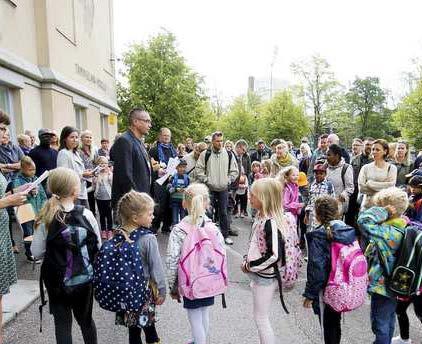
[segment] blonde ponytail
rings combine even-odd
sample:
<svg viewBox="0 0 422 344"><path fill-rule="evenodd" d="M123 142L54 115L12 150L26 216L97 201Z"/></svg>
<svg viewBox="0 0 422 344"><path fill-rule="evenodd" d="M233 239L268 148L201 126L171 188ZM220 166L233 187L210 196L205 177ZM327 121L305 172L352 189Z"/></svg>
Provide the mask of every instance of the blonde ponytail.
<svg viewBox="0 0 422 344"><path fill-rule="evenodd" d="M80 182L79 176L73 170L63 167L59 167L49 172L48 183L48 190L54 195L49 199L41 210L35 221L35 225L36 229L43 222L47 231L55 218L60 222L64 223L64 209L59 199L71 197L79 186Z"/></svg>
<svg viewBox="0 0 422 344"><path fill-rule="evenodd" d="M184 207L186 208L191 219L192 224L198 224L201 217L203 217L206 213L206 209L209 203L209 191L207 187L203 184L193 183L186 188L184 198Z"/></svg>

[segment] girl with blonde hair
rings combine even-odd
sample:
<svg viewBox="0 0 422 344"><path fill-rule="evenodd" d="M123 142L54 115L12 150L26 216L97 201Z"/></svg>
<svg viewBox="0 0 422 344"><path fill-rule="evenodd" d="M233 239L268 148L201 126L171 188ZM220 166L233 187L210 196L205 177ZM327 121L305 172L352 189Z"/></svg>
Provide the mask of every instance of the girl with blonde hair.
<svg viewBox="0 0 422 344"><path fill-rule="evenodd" d="M180 300L181 281L178 278L178 271L183 248L188 238L188 233L192 230L200 230L205 228L203 233L207 235L213 234L215 241L219 243L218 249L225 257L225 252L224 239L221 233L215 225L206 215L206 211L210 203L208 188L203 184L193 183L186 190L183 205L188 212L188 216L184 217L181 222L174 227L170 234L166 257L167 275L169 286L171 290L171 298ZM189 344L206 344L209 328L209 307L214 304L214 296L202 298L189 299L183 295L183 306L187 311L193 339Z"/></svg>
<svg viewBox="0 0 422 344"><path fill-rule="evenodd" d="M155 326L155 305L161 305L165 302L166 290L165 275L156 237L150 230L147 233L140 236L137 242L139 248L143 270L143 275L146 281L148 281L151 291L151 298L147 301L148 307L148 319L142 323L142 318L137 322L142 324L147 344L159 344L160 342ZM120 230L124 231L129 237L132 233L139 230L148 230L152 224L154 208L154 201L148 194L138 192L133 190L123 195L119 201L117 207L121 225ZM129 330L129 344L134 344L141 343L141 328L136 325L128 324L124 314L116 313L116 324L128 326Z"/></svg>
<svg viewBox="0 0 422 344"><path fill-rule="evenodd" d="M31 251L34 257L38 259L44 257L41 269L41 279L44 283L48 292L50 311L54 318L56 340L57 344L70 343L72 335L72 313L81 329L85 344L97 344L97 330L92 316L93 298L93 286L92 282L93 272L92 264L101 244L100 234L96 220L91 211L81 206L75 205L80 193L80 178L73 170L62 167L50 171L48 182L48 188L53 195L47 202L40 212L36 222ZM41 296L42 305L46 305L42 291ZM73 262L72 266L67 265L69 261ZM86 238L83 242L78 238Z"/></svg>
<svg viewBox="0 0 422 344"><path fill-rule="evenodd" d="M282 295L282 280L291 288L293 280L297 279L298 266L294 263L300 255L298 239L294 220L283 212L283 207L281 195L282 191L282 184L277 180L270 178L264 178L256 181L251 187L250 198L251 207L257 210L257 215L253 224L248 253L242 264L242 271L250 275L253 298L253 310L255 322L257 326L261 344L275 344L275 336L269 318L269 313L275 291L278 287L282 304L286 311ZM296 248L291 244L296 244Z"/></svg>

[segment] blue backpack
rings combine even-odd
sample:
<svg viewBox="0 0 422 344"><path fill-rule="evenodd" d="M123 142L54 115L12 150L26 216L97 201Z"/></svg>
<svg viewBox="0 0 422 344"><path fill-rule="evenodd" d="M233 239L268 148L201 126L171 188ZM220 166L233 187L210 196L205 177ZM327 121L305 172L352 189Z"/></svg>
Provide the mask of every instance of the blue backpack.
<svg viewBox="0 0 422 344"><path fill-rule="evenodd" d="M148 281L144 280L143 269L139 246L139 240L142 235L150 234L151 232L145 229L139 229L132 232L129 236L121 230L117 230L113 238L103 243L94 263L94 296L101 308L112 312L129 311L140 311L142 307L149 297Z"/></svg>

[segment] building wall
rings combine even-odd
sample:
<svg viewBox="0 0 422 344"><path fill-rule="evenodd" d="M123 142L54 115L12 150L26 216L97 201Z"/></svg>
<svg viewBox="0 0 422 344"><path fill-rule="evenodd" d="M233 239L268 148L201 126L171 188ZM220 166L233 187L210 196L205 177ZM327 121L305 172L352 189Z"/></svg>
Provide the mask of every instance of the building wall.
<svg viewBox="0 0 422 344"><path fill-rule="evenodd" d="M43 127L49 127L59 132L66 125L77 125L75 108L81 109L84 116L83 124L80 129L89 129L93 131L96 145L101 139L104 132L112 139L117 131L117 125L109 125L105 130L101 126L108 122L100 116L118 112L113 56L113 0L34 0L30 1L0 0L0 85L8 88L12 106L10 111L14 121L13 129L17 134L26 129L37 130Z"/></svg>

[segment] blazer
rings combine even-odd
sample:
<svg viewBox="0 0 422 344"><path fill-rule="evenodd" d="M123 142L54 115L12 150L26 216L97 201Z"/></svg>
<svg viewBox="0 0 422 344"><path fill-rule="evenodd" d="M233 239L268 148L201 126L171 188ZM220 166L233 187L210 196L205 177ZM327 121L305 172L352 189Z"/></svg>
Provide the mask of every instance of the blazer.
<svg viewBox="0 0 422 344"><path fill-rule="evenodd" d="M66 149L62 149L58 152L57 159L57 167L65 167L70 169L76 172L80 178L81 182L81 186L80 193L78 199L86 200L88 198L87 193L86 180L82 177L84 170L85 172L85 167L81 157L78 152Z"/></svg>
<svg viewBox="0 0 422 344"><path fill-rule="evenodd" d="M151 193L151 168L150 159L142 141L135 137L133 133L129 130L116 140L110 151L110 157L114 164L112 190L112 205L115 209L120 198L126 193L132 190L132 189L139 192Z"/></svg>

